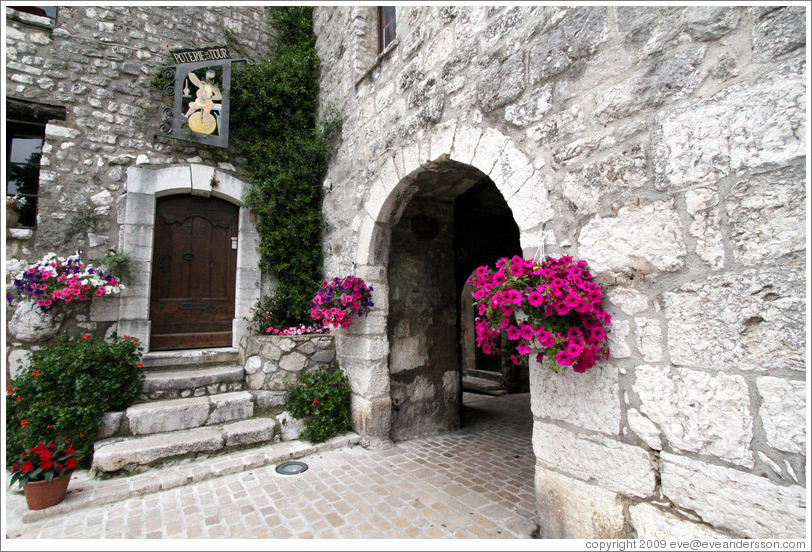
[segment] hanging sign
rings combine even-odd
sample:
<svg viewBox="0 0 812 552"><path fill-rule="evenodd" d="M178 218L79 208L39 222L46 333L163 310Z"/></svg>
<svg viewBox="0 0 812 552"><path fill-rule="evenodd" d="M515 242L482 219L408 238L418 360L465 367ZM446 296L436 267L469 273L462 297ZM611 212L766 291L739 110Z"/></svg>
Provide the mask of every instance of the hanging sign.
<svg viewBox="0 0 812 552"><path fill-rule="evenodd" d="M160 127L159 136L220 147L228 147L229 112L229 101L232 63L247 61L243 59L229 59L226 46L216 46L192 50L178 50L171 52L173 59L179 63L164 69L164 77L173 77L173 85L167 86L166 91L172 93L174 100L172 109L164 109L164 120Z"/></svg>
<svg viewBox="0 0 812 552"><path fill-rule="evenodd" d="M217 46L200 49L186 50L177 50L170 52L176 64L191 63L202 61L208 61L229 59L230 57L226 46Z"/></svg>

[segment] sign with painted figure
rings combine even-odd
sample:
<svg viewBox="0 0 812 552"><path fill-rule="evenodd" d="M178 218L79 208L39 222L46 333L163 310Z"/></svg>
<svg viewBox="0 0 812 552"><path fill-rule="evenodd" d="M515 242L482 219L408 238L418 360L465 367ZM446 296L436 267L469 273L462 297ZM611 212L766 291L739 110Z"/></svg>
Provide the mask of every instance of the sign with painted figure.
<svg viewBox="0 0 812 552"><path fill-rule="evenodd" d="M183 98L191 100L189 81L197 88L194 100L188 102L188 108L183 117L187 119L188 127L194 132L205 134L213 134L218 128L217 121L220 117L222 105L217 102L222 100L222 94L216 80L216 71L211 68L206 68L203 81L191 70L187 75L183 90Z"/></svg>
<svg viewBox="0 0 812 552"><path fill-rule="evenodd" d="M174 101L173 108L164 110L164 120L160 127L159 136L220 147L228 147L229 109L229 96L231 80L231 63L247 61L243 59L234 60L229 58L227 48L220 46L190 50L178 50L171 52L174 60L179 61L177 65L165 68L164 73L166 77L173 76L173 85L167 86L167 91L173 94Z"/></svg>

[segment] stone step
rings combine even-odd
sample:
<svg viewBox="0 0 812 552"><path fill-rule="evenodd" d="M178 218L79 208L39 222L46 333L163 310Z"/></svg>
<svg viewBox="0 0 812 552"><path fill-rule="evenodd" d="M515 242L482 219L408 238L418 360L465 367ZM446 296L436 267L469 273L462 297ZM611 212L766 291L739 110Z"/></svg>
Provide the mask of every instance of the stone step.
<svg viewBox="0 0 812 552"><path fill-rule="evenodd" d="M248 390L197 397L154 401L136 404L128 408L125 413L131 435L144 435L190 429L208 425L212 425L253 416L254 402L253 396Z"/></svg>
<svg viewBox="0 0 812 552"><path fill-rule="evenodd" d="M238 361L239 353L236 348L216 348L212 349L199 349L164 351L152 351L144 354L141 361L145 372L156 370L175 368L193 367L202 365L225 364L235 365Z"/></svg>
<svg viewBox="0 0 812 552"><path fill-rule="evenodd" d="M231 365L220 365L206 366L202 367L193 367L181 369L163 369L146 372L142 392L138 398L138 402L195 397L244 390L245 371L241 366Z"/></svg>
<svg viewBox="0 0 812 552"><path fill-rule="evenodd" d="M501 378L502 374L499 372L484 370L478 370L475 369L471 370L467 370L464 375L470 377L480 378L493 381L497 381Z"/></svg>
<svg viewBox="0 0 812 552"><path fill-rule="evenodd" d="M508 393L499 383L489 379L466 376L462 378L462 382L464 391L490 395L495 396L500 396Z"/></svg>
<svg viewBox="0 0 812 552"><path fill-rule="evenodd" d="M164 464L170 461L179 461L189 459L198 459L248 446L270 443L279 440L279 424L275 418L254 418L239 421L179 431L174 431L122 439L116 438L99 441L94 444L95 450L91 469L101 474L131 473L144 471L148 467Z"/></svg>

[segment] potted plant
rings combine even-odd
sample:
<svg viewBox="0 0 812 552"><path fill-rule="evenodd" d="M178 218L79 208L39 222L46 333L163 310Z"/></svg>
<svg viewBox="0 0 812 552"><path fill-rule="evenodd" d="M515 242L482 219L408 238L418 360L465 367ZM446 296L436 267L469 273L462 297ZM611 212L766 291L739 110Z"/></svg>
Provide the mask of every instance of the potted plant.
<svg viewBox="0 0 812 552"><path fill-rule="evenodd" d="M6 200L7 226L9 228L13 228L17 226L22 209L27 203L27 199L17 194L11 196L7 196Z"/></svg>
<svg viewBox="0 0 812 552"><path fill-rule="evenodd" d="M563 366L571 366L575 372L584 372L594 366L598 360L608 358L609 352L607 333L612 318L602 308L603 291L599 285L594 283L587 262L567 256L556 258L548 256L540 262L515 256L497 260L495 271L486 266L481 266L468 278L475 288L472 294L477 315L475 323L477 346L486 354L498 353L498 341L503 332L516 351L511 360L518 365L518 356L528 355L532 349L541 350L537 359L541 363L545 353L549 353L546 364L551 371L559 372Z"/></svg>
<svg viewBox="0 0 812 552"><path fill-rule="evenodd" d="M116 277L88 263L83 262L78 253L68 257L60 257L51 252L15 276L6 297L10 306L17 299L33 302L44 312L50 310L54 304L69 303L75 300L86 300L94 296L103 296L119 293L124 287Z"/></svg>
<svg viewBox="0 0 812 552"><path fill-rule="evenodd" d="M11 483L18 482L25 489L25 484L40 481L53 481L78 466L88 466L92 457L93 441L106 411L124 411L137 397L143 384L143 367L139 361L143 349L136 337L113 335L106 339L98 339L88 335L76 336L60 335L27 354L27 368L6 386L5 432L7 468L12 472Z"/></svg>
<svg viewBox="0 0 812 552"><path fill-rule="evenodd" d="M66 495L71 475L78 462L74 445L68 441L44 443L40 440L36 446L25 449L11 460L11 473L10 484L18 484L23 490L29 510L39 510L53 506L61 502Z"/></svg>
<svg viewBox="0 0 812 552"><path fill-rule="evenodd" d="M314 321L321 321L324 326L331 325L335 328L347 329L350 325L353 317L366 316L373 305L371 298L372 286L367 287L362 278L352 276L341 278L336 277L330 282L325 281L312 300L311 307L311 315Z"/></svg>

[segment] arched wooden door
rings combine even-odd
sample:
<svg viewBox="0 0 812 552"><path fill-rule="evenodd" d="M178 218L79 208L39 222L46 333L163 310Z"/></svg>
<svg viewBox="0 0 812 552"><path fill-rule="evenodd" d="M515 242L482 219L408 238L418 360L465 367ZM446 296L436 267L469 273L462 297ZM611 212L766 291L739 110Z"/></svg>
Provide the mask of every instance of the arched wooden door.
<svg viewBox="0 0 812 552"><path fill-rule="evenodd" d="M232 325L235 309L236 270L239 207L220 199L181 195L157 198L152 271L150 312L151 328L150 350L157 350L232 346Z"/></svg>

